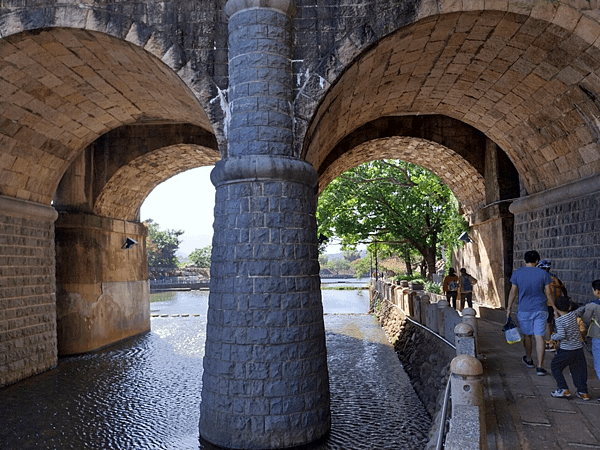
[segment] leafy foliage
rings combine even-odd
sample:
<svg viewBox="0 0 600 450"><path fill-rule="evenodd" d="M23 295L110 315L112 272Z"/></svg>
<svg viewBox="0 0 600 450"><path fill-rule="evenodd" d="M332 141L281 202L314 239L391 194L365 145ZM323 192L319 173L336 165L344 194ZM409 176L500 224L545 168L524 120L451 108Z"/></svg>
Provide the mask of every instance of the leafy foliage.
<svg viewBox="0 0 600 450"><path fill-rule="evenodd" d="M440 283L438 283L431 281L426 281L424 285L425 289L425 291L433 293L440 294L442 293L442 287Z"/></svg>
<svg viewBox="0 0 600 450"><path fill-rule="evenodd" d="M149 218L145 223L148 227L149 233L147 238L148 262L149 267L157 269L171 269L176 268L178 264L178 260L176 256L176 252L181 244L181 240L179 237L185 232L182 230L172 230L168 229L165 231L160 230L160 225Z"/></svg>
<svg viewBox="0 0 600 450"><path fill-rule="evenodd" d="M424 262L430 277L435 270L435 263L439 246L442 242L450 252L453 247L460 230L466 230L466 224L458 211L458 203L449 188L433 173L419 166L399 160L381 160L368 162L346 172L329 184L320 196L317 212L317 219L320 234L339 237L342 241L342 248L354 247L358 243L369 243L371 253L375 245L380 256L384 253L394 253L411 262L411 252L417 251Z"/></svg>
<svg viewBox="0 0 600 450"><path fill-rule="evenodd" d="M362 258L351 261L351 265L355 272L355 278L359 278L366 274L370 274L372 261L369 257Z"/></svg>
<svg viewBox="0 0 600 450"><path fill-rule="evenodd" d="M346 250L344 253L344 259L349 260L347 261L352 262L356 260L361 258L360 252L355 250Z"/></svg>
<svg viewBox="0 0 600 450"><path fill-rule="evenodd" d="M326 268L330 270L337 275L342 271L348 271L351 267L350 261L343 258L338 258L336 259L332 259L328 261L325 265Z"/></svg>
<svg viewBox="0 0 600 450"><path fill-rule="evenodd" d="M209 246L199 249L195 249L188 257L190 261L194 263L194 265L200 268L209 268L211 264L211 246Z"/></svg>

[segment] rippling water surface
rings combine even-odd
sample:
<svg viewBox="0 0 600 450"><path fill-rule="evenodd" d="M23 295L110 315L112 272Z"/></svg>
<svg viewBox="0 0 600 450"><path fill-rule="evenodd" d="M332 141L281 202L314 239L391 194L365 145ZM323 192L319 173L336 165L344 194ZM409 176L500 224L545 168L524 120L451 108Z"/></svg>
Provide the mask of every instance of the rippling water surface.
<svg viewBox="0 0 600 450"><path fill-rule="evenodd" d="M208 448L205 444L199 444L198 428L208 291L188 291L152 295L151 312L151 331L100 351L81 356L61 358L57 368L0 390L0 449L158 449L179 450ZM403 371L386 375L389 364L378 356L381 344L368 339L359 341L369 327L377 328L373 318L365 314L368 307L368 291L347 291L323 290L323 298L327 335L332 404L332 432L327 442L314 447L321 449L363 449L420 448L429 426L429 419L418 401ZM401 383L382 394L381 385L388 382L390 375ZM382 440L381 432L389 436ZM345 316L339 314L362 314Z"/></svg>

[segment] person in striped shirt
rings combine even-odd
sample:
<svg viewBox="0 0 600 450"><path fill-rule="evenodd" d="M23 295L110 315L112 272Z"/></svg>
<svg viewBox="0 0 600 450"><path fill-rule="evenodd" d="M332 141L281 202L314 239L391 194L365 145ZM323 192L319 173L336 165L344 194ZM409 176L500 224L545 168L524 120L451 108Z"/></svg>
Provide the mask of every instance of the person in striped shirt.
<svg viewBox="0 0 600 450"><path fill-rule="evenodd" d="M550 394L554 397L570 397L571 395L566 381L563 374L563 370L568 366L571 372L572 378L577 390L575 395L585 401L590 399L587 386L587 365L583 349L583 344L580 338L579 328L577 320L585 311L584 306L572 311L572 303L568 296L562 296L555 300L555 304L557 315L555 320L556 332L552 334L551 339L560 342L555 355L551 363L551 372L557 383L557 389Z"/></svg>

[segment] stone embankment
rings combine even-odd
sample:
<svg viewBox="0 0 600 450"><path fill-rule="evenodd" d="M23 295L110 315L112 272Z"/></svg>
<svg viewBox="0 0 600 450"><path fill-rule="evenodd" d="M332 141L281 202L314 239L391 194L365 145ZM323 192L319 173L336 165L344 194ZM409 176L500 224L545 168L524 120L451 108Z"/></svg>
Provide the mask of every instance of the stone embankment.
<svg viewBox="0 0 600 450"><path fill-rule="evenodd" d="M450 363L456 355L456 350L438 337L419 326L409 321L404 314L389 301L384 300L380 303L380 307L377 314L380 324L385 331L412 382L414 388L431 417L435 416L441 406L441 398L448 380Z"/></svg>
<svg viewBox="0 0 600 450"><path fill-rule="evenodd" d="M468 365L474 362L475 366L482 366L476 358L477 325L475 321L475 311L469 308L465 309L462 315L448 305L447 301L442 296L409 289L384 280L372 280L370 288L370 304L371 312L377 315L380 324L385 331L407 373L418 396L433 420L429 435L428 450L435 449L441 434L446 436L447 449L481 449L481 436L485 436L481 399L462 399L459 394L456 399L456 411L453 411L450 423L446 420L450 415L450 401L445 407L447 388L451 388L448 379L454 376L452 391L459 388L462 383L471 383L473 379L469 372L465 374L452 374L452 362L468 361ZM473 430L473 433L461 433L465 426Z"/></svg>
<svg viewBox="0 0 600 450"><path fill-rule="evenodd" d="M388 300L383 299L375 290L371 300L371 312L377 315L380 325L385 331L407 373L418 396L432 419L432 425L428 433L429 439L426 449L431 450L435 449L439 432L445 389L450 373L449 369L451 360L456 354L455 349L431 333L408 320L401 310Z"/></svg>

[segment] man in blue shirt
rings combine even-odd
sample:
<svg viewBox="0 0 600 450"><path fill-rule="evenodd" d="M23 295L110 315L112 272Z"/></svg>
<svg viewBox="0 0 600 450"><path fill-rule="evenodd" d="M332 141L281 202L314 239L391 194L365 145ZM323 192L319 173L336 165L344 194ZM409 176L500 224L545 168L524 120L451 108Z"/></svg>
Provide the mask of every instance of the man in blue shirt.
<svg viewBox="0 0 600 450"><path fill-rule="evenodd" d="M522 340L526 354L523 358L524 364L531 368L536 367L536 374L543 377L547 372L543 366L545 351L545 330L548 313L547 304L556 310L554 297L551 287L552 279L546 270L536 267L540 259L538 251L529 251L524 254L525 265L514 272L510 280L512 284L508 299L507 320L510 316L513 303L518 299L517 319L523 336ZM535 344L538 366L534 365L532 358L532 336L535 336Z"/></svg>

